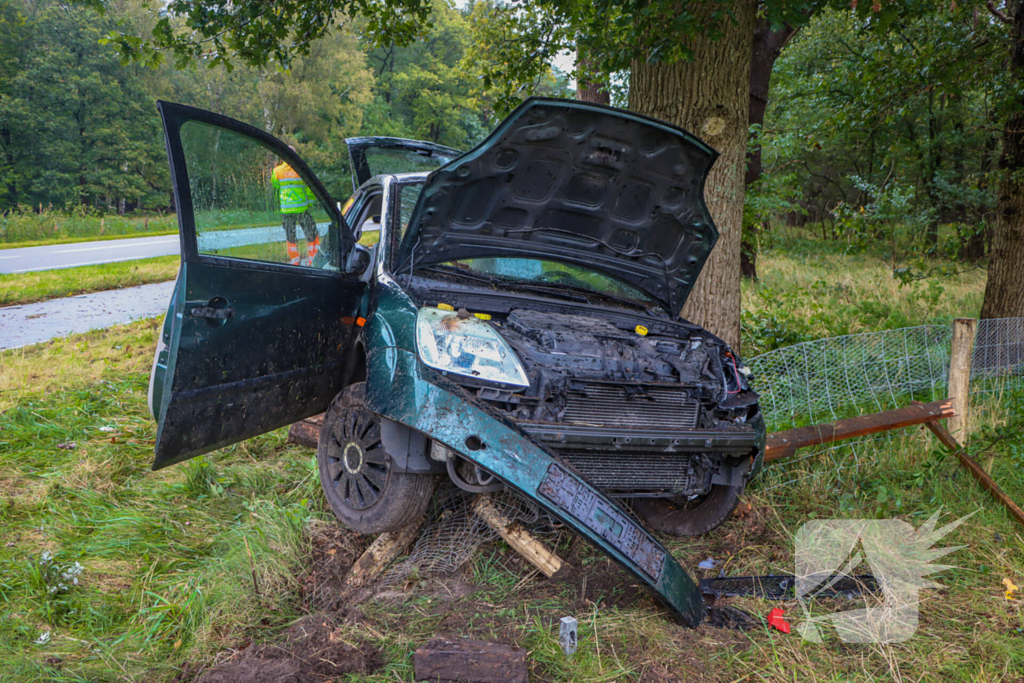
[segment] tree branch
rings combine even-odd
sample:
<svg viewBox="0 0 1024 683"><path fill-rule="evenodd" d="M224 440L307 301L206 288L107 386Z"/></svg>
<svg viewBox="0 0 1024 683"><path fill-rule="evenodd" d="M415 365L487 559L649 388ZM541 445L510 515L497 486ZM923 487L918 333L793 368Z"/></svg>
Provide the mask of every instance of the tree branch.
<svg viewBox="0 0 1024 683"><path fill-rule="evenodd" d="M994 0L986 0L986 6L991 14L996 18L1004 23L1013 23L1013 18L1003 12L996 7Z"/></svg>

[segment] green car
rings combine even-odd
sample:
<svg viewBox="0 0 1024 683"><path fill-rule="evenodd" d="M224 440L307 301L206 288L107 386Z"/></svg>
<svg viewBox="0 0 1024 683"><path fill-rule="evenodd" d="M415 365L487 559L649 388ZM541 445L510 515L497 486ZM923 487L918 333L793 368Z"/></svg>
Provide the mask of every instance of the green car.
<svg viewBox="0 0 1024 683"><path fill-rule="evenodd" d="M340 522L361 533L398 529L423 515L442 477L473 493L512 488L543 507L635 574L685 623L696 626L703 616L703 600L693 581L630 511L660 531L691 536L714 529L730 515L747 483L761 469L766 431L745 365L721 339L677 316L718 236L703 200L703 185L717 153L683 130L626 111L576 101L536 98L525 101L478 146L466 153L427 143L383 137L348 140L356 191L344 204L329 196L323 185L289 146L249 125L186 106L160 102L180 227L182 264L156 355L150 385L150 408L158 423L155 470L324 412L317 457L324 494ZM283 183L292 189L286 214L277 194Z"/></svg>

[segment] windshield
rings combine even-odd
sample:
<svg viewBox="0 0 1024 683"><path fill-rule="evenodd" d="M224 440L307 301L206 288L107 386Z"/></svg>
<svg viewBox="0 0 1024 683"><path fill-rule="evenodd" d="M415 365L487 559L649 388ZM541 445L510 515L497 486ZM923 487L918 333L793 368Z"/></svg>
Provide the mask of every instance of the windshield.
<svg viewBox="0 0 1024 683"><path fill-rule="evenodd" d="M527 286L585 290L644 305L657 303L652 298L637 288L606 275L586 268L554 261L536 259L499 257L466 259L444 263L441 267L456 274L461 273L472 279L498 280L512 284L517 282ZM398 222L394 231L394 252L407 231L411 216L423 187L423 182L401 184L398 188Z"/></svg>

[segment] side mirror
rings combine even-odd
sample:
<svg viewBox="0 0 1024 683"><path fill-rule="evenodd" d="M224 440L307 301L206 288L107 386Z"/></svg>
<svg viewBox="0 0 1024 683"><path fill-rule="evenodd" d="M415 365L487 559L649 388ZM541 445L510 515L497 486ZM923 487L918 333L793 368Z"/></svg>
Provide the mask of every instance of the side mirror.
<svg viewBox="0 0 1024 683"><path fill-rule="evenodd" d="M365 246L357 244L351 251L348 257L345 267L345 273L351 275L362 276L370 266L372 258L370 252Z"/></svg>

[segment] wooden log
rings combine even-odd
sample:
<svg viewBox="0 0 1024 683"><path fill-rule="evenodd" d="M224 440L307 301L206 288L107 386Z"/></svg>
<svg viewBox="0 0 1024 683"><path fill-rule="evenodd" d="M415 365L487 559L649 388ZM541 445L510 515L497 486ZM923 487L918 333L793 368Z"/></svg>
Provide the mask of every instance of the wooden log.
<svg viewBox="0 0 1024 683"><path fill-rule="evenodd" d="M290 426L287 438L287 442L313 448L318 448L319 433L324 415L320 414L295 423Z"/></svg>
<svg viewBox="0 0 1024 683"><path fill-rule="evenodd" d="M454 681L466 683L528 683L528 671L525 650L472 639L435 637L414 651L414 677L416 681Z"/></svg>
<svg viewBox="0 0 1024 683"><path fill-rule="evenodd" d="M396 531L383 533L375 539L367 549L353 564L342 583L340 594L343 598L351 598L357 591L365 586L382 573L387 566L404 551L415 538L424 521L420 521Z"/></svg>
<svg viewBox="0 0 1024 683"><path fill-rule="evenodd" d="M1019 524L1024 525L1024 511L1009 498L981 466L963 450L961 446L945 427L934 422L927 422L926 425L945 446L954 452L960 462L972 475L996 500L1004 505Z"/></svg>
<svg viewBox="0 0 1024 683"><path fill-rule="evenodd" d="M773 461L792 454L799 448L847 439L951 417L954 413L952 402L948 399L925 404L918 403L898 409L838 420L833 423L826 423L768 434L765 457L765 461Z"/></svg>
<svg viewBox="0 0 1024 683"><path fill-rule="evenodd" d="M480 494L473 504L473 510L489 527L493 529L514 549L549 578L563 566L563 561L540 542L519 525L513 523L498 511L488 494Z"/></svg>
<svg viewBox="0 0 1024 683"><path fill-rule="evenodd" d="M970 380L974 343L977 327L977 320L970 318L954 319L951 349L948 395L952 401L956 415L950 418L947 424L949 432L957 442L966 445L969 437L970 421Z"/></svg>

